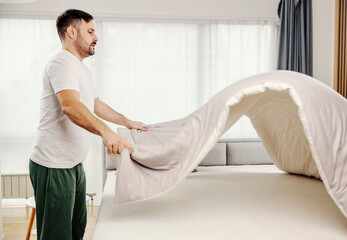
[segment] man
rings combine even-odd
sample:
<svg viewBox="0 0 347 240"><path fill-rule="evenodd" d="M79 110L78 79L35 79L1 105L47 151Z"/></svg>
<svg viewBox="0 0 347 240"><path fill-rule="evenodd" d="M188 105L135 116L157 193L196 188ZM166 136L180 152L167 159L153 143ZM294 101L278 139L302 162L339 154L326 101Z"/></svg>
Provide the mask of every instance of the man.
<svg viewBox="0 0 347 240"><path fill-rule="evenodd" d="M88 151L89 139L89 132L99 135L110 153L121 153L124 147L132 153L132 147L128 141L114 132L100 120L91 113L93 112L99 117L107 121L135 129L146 131L141 122L132 121L115 111L99 99L94 90L92 72L82 63L83 59L94 54L98 39L95 33L95 24L91 15L79 10L71 9L66 11L57 18L56 25L63 49L49 61L45 69L43 79L43 87L41 99L40 121L38 129L38 138L30 158L29 168L31 181L35 192L37 232L39 240L46 240L83 239L87 219L85 197L86 199L86 181L82 163L85 159Z"/></svg>

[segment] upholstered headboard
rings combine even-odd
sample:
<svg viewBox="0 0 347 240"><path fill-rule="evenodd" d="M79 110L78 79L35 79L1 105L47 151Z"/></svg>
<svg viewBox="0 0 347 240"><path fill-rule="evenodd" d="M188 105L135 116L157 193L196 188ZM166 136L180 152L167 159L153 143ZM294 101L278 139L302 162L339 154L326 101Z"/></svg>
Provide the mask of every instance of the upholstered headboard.
<svg viewBox="0 0 347 240"><path fill-rule="evenodd" d="M219 140L215 146L207 155L204 159L198 166L212 166L235 165L242 165L265 164L273 164L273 163L259 139L253 138L249 138L245 139L223 139ZM108 156L106 148L104 148L103 159L103 169L104 167L103 176L104 183L107 175L107 171L117 169L112 161Z"/></svg>
<svg viewBox="0 0 347 240"><path fill-rule="evenodd" d="M271 164L273 163L259 139L253 139L223 139L219 140L215 147L214 147L200 164L200 166L228 165L241 165L264 164Z"/></svg>

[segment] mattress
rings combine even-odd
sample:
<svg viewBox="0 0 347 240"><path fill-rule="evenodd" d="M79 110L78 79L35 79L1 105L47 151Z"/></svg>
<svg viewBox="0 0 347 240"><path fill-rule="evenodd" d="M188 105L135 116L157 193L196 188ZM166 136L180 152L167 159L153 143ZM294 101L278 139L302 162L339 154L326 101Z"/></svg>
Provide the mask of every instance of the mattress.
<svg viewBox="0 0 347 240"><path fill-rule="evenodd" d="M198 167L198 172L189 174L187 178L165 194L145 201L123 204L115 204L115 197L114 193L116 176L116 170L108 173L98 217L94 233L94 240L120 239L133 240L163 240L186 239L193 240L216 239L220 240L227 239L247 240L260 239L272 240L301 239L324 239L345 240L347 235L347 221L329 196L322 181L316 179L283 172L273 165L244 165L240 166L228 166Z"/></svg>

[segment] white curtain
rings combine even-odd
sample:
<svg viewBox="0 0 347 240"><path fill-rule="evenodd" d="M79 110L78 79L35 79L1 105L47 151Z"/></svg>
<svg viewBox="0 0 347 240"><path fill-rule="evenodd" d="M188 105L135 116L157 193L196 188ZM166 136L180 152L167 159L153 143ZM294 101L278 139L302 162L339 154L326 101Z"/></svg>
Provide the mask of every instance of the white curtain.
<svg viewBox="0 0 347 240"><path fill-rule="evenodd" d="M197 108L197 41L198 37L196 25L192 24L152 23L142 23L104 22L102 26L102 56L103 64L102 68L103 76L101 80L103 86L101 95L105 101L130 118L140 120L147 123L151 123L184 117L188 113Z"/></svg>
<svg viewBox="0 0 347 240"><path fill-rule="evenodd" d="M0 107L1 111L0 128L0 157L2 166L3 174L18 173L24 173L28 172L28 159L34 143L36 130L39 119L39 108L40 101L43 69L46 63L51 56L61 48L59 39L56 33L54 20L38 19L4 18L0 20L0 42L2 46L0 57Z"/></svg>
<svg viewBox="0 0 347 240"><path fill-rule="evenodd" d="M276 23L267 21L233 21L228 23L211 24L207 24L204 33L204 44L202 50L204 52L202 60L202 68L198 70L202 75L199 80L202 87L201 92L203 101L206 101L218 92L233 83L247 77L261 73L271 71L276 69L276 65L278 33L278 26ZM221 138L247 138L258 137L248 118L244 116L227 132Z"/></svg>
<svg viewBox="0 0 347 240"><path fill-rule="evenodd" d="M91 69L95 76L95 84L100 97L111 106L131 119L152 123L171 120L186 116L206 102L215 94L227 86L245 77L275 69L278 27L275 22L261 21L225 21L171 22L158 20L154 22L138 20L124 21L96 20L96 32L100 40L96 49L96 55L84 61ZM39 106L41 91L42 72L49 58L60 50L61 46L55 27L55 19L30 19L9 17L0 19L0 41L3 47L0 56L0 106L2 114L0 121L0 156L3 174L28 173L28 159L34 143L39 117ZM93 136L91 150L84 165L87 173L87 191L97 193L97 203L102 193L101 174L102 145L99 137ZM238 122L224 137L253 137L257 136L249 121L245 118ZM108 124L113 128L118 127Z"/></svg>
<svg viewBox="0 0 347 240"><path fill-rule="evenodd" d="M243 78L256 74L275 70L276 64L277 36L278 28L275 22L261 21L229 21L231 22L180 23L143 23L103 22L102 27L102 75L98 81L102 81L103 87L100 94L104 100L118 110L131 118L151 123L175 119L186 116L206 102L214 95L227 86ZM258 137L248 119L244 117L222 137L232 138L251 137Z"/></svg>

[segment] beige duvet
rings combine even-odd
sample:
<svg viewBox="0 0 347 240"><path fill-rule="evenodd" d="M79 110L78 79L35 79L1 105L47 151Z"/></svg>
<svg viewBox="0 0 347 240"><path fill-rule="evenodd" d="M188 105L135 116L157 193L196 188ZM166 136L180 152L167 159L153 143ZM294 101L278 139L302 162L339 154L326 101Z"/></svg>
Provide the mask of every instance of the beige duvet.
<svg viewBox="0 0 347 240"><path fill-rule="evenodd" d="M244 114L249 117L263 144L277 167L284 171L322 179L328 192L343 214L347 217L347 100L317 80L302 74L288 71L276 71L247 78L229 86L217 94L202 107L183 119L148 125L149 132L143 132L135 130L119 129L119 133L130 141L134 150L131 157L126 149L119 157L116 185L116 194L115 199L117 203L123 203L144 200L158 195L170 189L187 176L203 159L214 146L222 134L226 131Z"/></svg>

